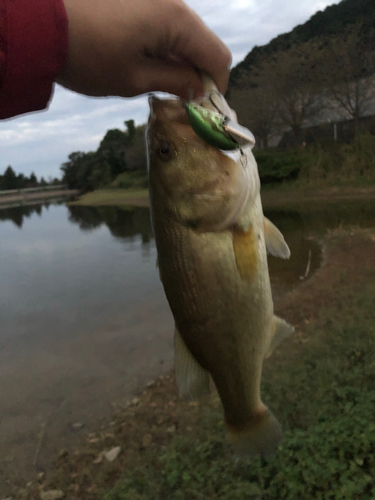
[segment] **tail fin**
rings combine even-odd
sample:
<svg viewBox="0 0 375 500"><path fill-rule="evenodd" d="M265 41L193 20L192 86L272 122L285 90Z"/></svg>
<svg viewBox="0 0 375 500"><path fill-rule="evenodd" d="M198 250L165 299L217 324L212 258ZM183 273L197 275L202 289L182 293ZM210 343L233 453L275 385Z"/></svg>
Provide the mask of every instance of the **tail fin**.
<svg viewBox="0 0 375 500"><path fill-rule="evenodd" d="M282 438L282 430L280 424L270 411L266 408L261 417L255 418L244 428L238 429L226 423L227 433L227 439L233 452L236 457L251 457L260 455L264 458L271 458L274 454Z"/></svg>

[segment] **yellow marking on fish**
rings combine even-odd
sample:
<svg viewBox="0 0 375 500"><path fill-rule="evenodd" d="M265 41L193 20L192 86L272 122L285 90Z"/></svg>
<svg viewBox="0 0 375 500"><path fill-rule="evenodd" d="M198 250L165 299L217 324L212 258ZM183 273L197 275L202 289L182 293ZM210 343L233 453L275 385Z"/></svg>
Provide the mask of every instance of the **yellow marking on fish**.
<svg viewBox="0 0 375 500"><path fill-rule="evenodd" d="M236 261L238 270L241 277L244 281L252 281L255 277L258 267L258 262L259 260L256 236L252 227L251 227L245 232L239 228L235 228L233 232L233 244Z"/></svg>

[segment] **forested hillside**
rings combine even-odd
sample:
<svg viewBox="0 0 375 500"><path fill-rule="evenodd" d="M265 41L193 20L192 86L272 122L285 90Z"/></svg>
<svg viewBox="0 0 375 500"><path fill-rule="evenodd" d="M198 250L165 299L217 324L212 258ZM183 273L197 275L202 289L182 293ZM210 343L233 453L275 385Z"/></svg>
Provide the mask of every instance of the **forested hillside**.
<svg viewBox="0 0 375 500"><path fill-rule="evenodd" d="M375 26L375 4L374 0L343 0L338 4L329 6L323 11L319 11L315 14L305 23L294 28L291 32L279 35L266 45L260 47L256 46L252 49L242 62L232 69L229 84L229 88L241 87L240 75L242 70L249 70L253 65L257 65L264 59L278 52L288 50L294 45L302 44L318 37L323 37L342 36L345 32L350 31L354 25L358 23L363 24L368 28Z"/></svg>

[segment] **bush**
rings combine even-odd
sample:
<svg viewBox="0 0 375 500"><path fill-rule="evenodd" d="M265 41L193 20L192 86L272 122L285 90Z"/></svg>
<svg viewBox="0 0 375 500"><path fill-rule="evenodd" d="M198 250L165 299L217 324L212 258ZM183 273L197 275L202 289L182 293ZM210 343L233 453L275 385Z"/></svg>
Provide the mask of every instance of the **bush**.
<svg viewBox="0 0 375 500"><path fill-rule="evenodd" d="M258 164L259 173L262 184L277 183L293 180L297 178L303 164L303 157L299 151L266 151L258 149L253 152Z"/></svg>
<svg viewBox="0 0 375 500"><path fill-rule="evenodd" d="M117 176L117 178L112 182L111 187L118 189L144 189L148 187L148 175L146 171L133 171L131 172L125 172Z"/></svg>
<svg viewBox="0 0 375 500"><path fill-rule="evenodd" d="M262 184L278 183L296 180L301 185L334 185L346 183L355 184L362 184L375 181L375 137L367 132L361 132L356 135L354 142L350 144L335 143L331 141L312 145L305 148L285 151L273 150L255 150L254 154L258 163L259 173Z"/></svg>

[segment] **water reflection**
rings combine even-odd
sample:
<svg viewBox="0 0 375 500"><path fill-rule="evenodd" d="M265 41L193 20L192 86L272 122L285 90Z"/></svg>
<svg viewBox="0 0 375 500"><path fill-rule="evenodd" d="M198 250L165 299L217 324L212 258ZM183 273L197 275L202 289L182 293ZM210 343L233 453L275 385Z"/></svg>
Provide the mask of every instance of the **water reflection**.
<svg viewBox="0 0 375 500"><path fill-rule="evenodd" d="M303 236L307 233L323 233L328 229L332 229L342 226L373 227L375 222L375 200L355 200L344 202L335 202L313 203L309 206L300 206L295 209L266 210L265 215L278 227L284 232L289 233L297 231ZM106 225L114 237L120 239L129 238L140 234L145 245L152 239L152 229L149 208L143 207L132 208L116 207L112 206L102 207L68 206L68 220L74 224L77 224L82 231L92 231ZM47 203L0 209L0 222L9 220L14 223L17 227L22 228L25 220L35 213L42 217L43 210L48 210L52 203ZM64 205L63 201L53 203L53 206Z"/></svg>
<svg viewBox="0 0 375 500"><path fill-rule="evenodd" d="M283 234L291 250L292 257L288 262L273 257L269 257L269 264L271 280L274 284L293 285L305 278L305 274L309 271L309 277L320 264L321 258L321 251L317 241L310 236L317 236L318 238L329 230L340 228L359 227L366 228L375 227L375 200L356 200L347 202L323 203L313 203L308 206L300 206L296 209L266 210L265 215L278 227Z"/></svg>
<svg viewBox="0 0 375 500"><path fill-rule="evenodd" d="M375 225L375 202L371 200L362 201L358 200L348 202L320 203L299 207L295 209L266 211L265 215L281 230L292 251L292 260L284 261L270 257L269 262L271 278L274 283L281 283L288 285L295 283L306 274L306 269L309 264L311 274L320 262L320 251L318 245L308 237L312 234L322 234L329 229L352 226L371 227ZM140 235L143 256L148 256L148 247L153 236L149 208L99 207L68 206L68 221L79 228L83 232L91 232L96 231L100 228L107 227L115 240L127 241L127 250L133 250L138 248L137 242ZM50 207L49 203L37 205L5 209L0 211L0 221L11 220L19 229L23 226L25 219L29 219L34 212L42 217L42 212Z"/></svg>
<svg viewBox="0 0 375 500"><path fill-rule="evenodd" d="M92 231L98 228L103 224L107 226L114 237L119 239L130 238L141 234L142 242L145 246L149 243L152 237L152 230L150 218L150 213L148 208L127 209L118 207L97 207L69 206L69 221L78 225L82 231Z"/></svg>
<svg viewBox="0 0 375 500"><path fill-rule="evenodd" d="M9 220L13 222L17 227L22 228L25 219L30 217L33 213L37 213L40 217L42 214L43 207L48 209L49 203L44 204L11 208L0 209L0 221L4 221Z"/></svg>
<svg viewBox="0 0 375 500"><path fill-rule="evenodd" d="M115 239L134 241L134 237L141 235L142 245L146 245L152 240L152 229L149 209L141 207L135 208L105 207L68 206L68 219L72 224L76 224L84 232L91 232L103 226L107 226L110 232ZM10 221L21 229L26 219L30 219L34 213L41 217L44 210L48 210L51 204L48 203L34 205L15 207L4 209L0 209L0 221ZM53 203L53 206L64 205L62 201L61 203Z"/></svg>

